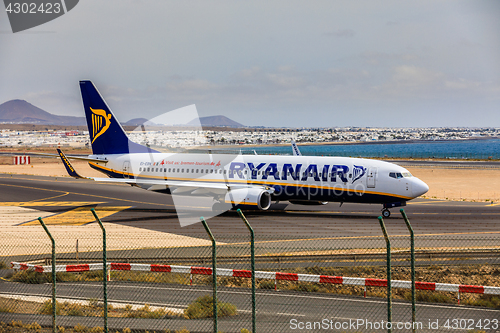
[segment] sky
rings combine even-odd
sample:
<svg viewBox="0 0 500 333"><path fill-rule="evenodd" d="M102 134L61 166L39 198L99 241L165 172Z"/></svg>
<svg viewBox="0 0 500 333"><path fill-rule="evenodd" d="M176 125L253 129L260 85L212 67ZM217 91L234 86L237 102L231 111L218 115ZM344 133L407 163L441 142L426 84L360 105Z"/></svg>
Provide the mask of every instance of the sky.
<svg viewBox="0 0 500 333"><path fill-rule="evenodd" d="M69 13L40 26L13 35L5 11L0 8L0 103L13 99L23 99L53 114L84 116L78 80L92 80L120 121L141 117L152 118L171 110L195 104L200 116L224 115L247 126L290 127L446 127L451 126L500 128L500 1L487 0L351 1L242 1L82 0Z"/></svg>

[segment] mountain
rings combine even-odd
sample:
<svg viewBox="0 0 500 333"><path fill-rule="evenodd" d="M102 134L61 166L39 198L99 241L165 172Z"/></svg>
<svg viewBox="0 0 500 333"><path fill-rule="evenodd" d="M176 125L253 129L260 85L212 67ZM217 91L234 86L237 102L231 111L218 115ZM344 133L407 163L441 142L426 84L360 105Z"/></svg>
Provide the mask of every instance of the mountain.
<svg viewBox="0 0 500 333"><path fill-rule="evenodd" d="M221 115L220 115L215 116L201 117L199 118L201 126L212 127L233 127L238 128L245 127L245 126L226 117ZM195 125L197 124L196 120L192 120L186 125Z"/></svg>
<svg viewBox="0 0 500 333"><path fill-rule="evenodd" d="M39 108L31 104L24 100L10 100L0 105L0 123L14 123L16 124L23 123L57 125L86 125L86 121L84 117L64 116L54 115Z"/></svg>

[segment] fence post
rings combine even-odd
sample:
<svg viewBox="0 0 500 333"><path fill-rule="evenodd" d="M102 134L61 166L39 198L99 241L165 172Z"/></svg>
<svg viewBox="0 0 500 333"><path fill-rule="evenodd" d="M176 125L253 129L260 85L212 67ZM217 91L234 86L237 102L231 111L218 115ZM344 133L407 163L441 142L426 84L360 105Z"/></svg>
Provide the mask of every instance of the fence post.
<svg viewBox="0 0 500 333"><path fill-rule="evenodd" d="M203 217L199 217L202 223L212 242L212 265L213 287L213 332L218 333L218 314L217 307L218 303L217 294L217 284L216 261L216 242L214 237L207 223Z"/></svg>
<svg viewBox="0 0 500 333"><path fill-rule="evenodd" d="M403 217L410 234L411 259L411 282L412 304L412 332L416 331L415 327L416 317L416 299L415 276L415 257L414 236L414 232L409 220L406 214L403 209L399 209Z"/></svg>
<svg viewBox="0 0 500 333"><path fill-rule="evenodd" d="M108 333L108 311L107 288L107 255L106 236L106 232L104 227L93 207L91 211L99 225L102 231L103 235L103 294L104 316L103 314L104 320L104 332Z"/></svg>
<svg viewBox="0 0 500 333"><path fill-rule="evenodd" d="M256 333L256 298L255 293L256 289L255 278L255 242L254 231L253 229L239 208L237 211L240 216L245 223L250 232L251 236L250 246L251 250L251 272L252 294L252 333Z"/></svg>
<svg viewBox="0 0 500 333"><path fill-rule="evenodd" d="M43 221L41 217L37 218L49 237L51 241L52 245L52 329L53 333L57 333L56 318L56 258L55 245L55 241L48 229Z"/></svg>
<svg viewBox="0 0 500 333"><path fill-rule="evenodd" d="M390 242L385 225L381 216L379 216L378 219L383 232L386 243L387 253L387 300L388 322L392 326L392 297L391 274L391 247ZM388 332L391 333L392 331L392 327L388 327Z"/></svg>

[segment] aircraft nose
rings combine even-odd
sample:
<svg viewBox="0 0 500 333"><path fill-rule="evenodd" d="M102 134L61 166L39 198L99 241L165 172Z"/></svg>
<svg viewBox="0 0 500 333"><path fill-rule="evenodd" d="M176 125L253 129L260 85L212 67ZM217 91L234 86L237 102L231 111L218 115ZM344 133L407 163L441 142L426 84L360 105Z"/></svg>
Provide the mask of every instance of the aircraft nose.
<svg viewBox="0 0 500 333"><path fill-rule="evenodd" d="M417 178L414 178L412 184L412 189L413 195L415 198L424 194L428 192L429 188L429 187L426 183L421 180Z"/></svg>

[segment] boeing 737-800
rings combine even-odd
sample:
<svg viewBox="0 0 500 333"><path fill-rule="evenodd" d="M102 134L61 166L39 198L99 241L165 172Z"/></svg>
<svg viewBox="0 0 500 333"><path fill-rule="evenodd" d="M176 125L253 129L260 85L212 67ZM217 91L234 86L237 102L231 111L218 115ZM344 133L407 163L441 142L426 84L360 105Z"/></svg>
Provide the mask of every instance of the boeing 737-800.
<svg viewBox="0 0 500 333"><path fill-rule="evenodd" d="M92 178L98 181L125 183L162 193L214 197L213 210L218 211L230 207L251 207L261 210L267 210L273 201L288 201L293 204L323 204L330 201L336 202L375 203L383 205L383 215L388 217L390 213L389 208L405 205L407 201L422 195L428 191L428 186L421 180L412 176L409 171L398 165L382 161L358 158L301 156L299 152L293 156L204 154L178 153L173 154L163 153L131 141L92 82L88 81L81 81L80 86L93 154L85 158L92 167L110 178ZM58 151L70 175L76 178L80 177L61 151Z"/></svg>

